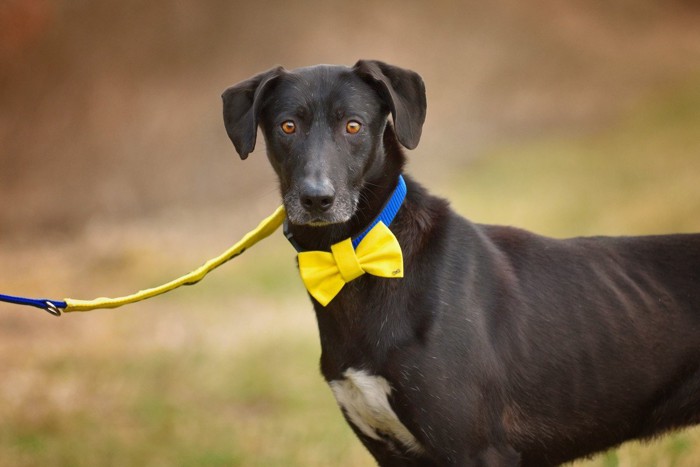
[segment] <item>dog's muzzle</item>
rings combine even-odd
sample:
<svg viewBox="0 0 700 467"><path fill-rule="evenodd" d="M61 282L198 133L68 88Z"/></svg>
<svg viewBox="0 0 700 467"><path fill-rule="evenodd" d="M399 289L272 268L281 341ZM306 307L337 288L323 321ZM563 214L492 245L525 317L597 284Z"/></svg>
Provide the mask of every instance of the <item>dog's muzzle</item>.
<svg viewBox="0 0 700 467"><path fill-rule="evenodd" d="M352 217L357 205L357 196L343 193L337 193L332 189L325 190L292 190L283 197L289 221L296 225L302 225L321 226L346 222Z"/></svg>

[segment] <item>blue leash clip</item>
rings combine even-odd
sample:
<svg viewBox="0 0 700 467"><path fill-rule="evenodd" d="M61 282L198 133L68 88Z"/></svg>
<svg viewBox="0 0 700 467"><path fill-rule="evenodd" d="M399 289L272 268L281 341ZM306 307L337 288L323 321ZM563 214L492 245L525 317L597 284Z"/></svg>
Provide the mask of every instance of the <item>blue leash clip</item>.
<svg viewBox="0 0 700 467"><path fill-rule="evenodd" d="M0 294L0 302L5 302L20 305L30 306L42 309L54 316L61 317L61 310L66 308L67 305L65 301L52 300L46 299L35 299L2 294Z"/></svg>

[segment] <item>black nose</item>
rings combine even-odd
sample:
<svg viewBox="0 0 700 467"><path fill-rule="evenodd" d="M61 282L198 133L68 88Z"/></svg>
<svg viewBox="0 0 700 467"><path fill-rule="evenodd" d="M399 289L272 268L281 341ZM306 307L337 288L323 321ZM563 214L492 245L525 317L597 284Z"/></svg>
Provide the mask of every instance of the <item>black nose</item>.
<svg viewBox="0 0 700 467"><path fill-rule="evenodd" d="M329 183L323 184L308 184L302 191L300 195L300 200L303 207L310 212L324 212L330 209L334 202L335 196L335 191Z"/></svg>

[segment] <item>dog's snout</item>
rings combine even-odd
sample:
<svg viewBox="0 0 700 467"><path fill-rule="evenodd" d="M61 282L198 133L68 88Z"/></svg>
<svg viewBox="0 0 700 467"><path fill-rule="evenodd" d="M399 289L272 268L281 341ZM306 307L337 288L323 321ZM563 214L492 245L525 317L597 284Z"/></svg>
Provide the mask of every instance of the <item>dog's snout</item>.
<svg viewBox="0 0 700 467"><path fill-rule="evenodd" d="M306 183L300 194L300 200L302 205L307 211L319 213L329 211L335 200L335 190L329 182L325 182L321 183Z"/></svg>

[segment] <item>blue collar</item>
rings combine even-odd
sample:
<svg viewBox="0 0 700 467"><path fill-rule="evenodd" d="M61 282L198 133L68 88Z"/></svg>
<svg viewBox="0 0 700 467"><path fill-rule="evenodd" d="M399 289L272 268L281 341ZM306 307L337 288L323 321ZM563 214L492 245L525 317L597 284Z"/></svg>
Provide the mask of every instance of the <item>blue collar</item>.
<svg viewBox="0 0 700 467"><path fill-rule="evenodd" d="M352 238L352 244L355 249L366 235L375 225L381 221L388 227L392 222L400 208L405 198L407 191L406 185L403 177L399 174L397 186L389 199L384 206L382 210L379 214L368 226L365 230L358 235Z"/></svg>
<svg viewBox="0 0 700 467"><path fill-rule="evenodd" d="M381 211L365 229L359 234L352 238L352 244L355 249L372 228L381 221L388 227L391 224L403 203L407 193L407 188L403 177L399 174L397 185L388 201L386 202ZM285 236L297 251L303 251L294 239L288 228L288 221L286 219L283 228Z"/></svg>

